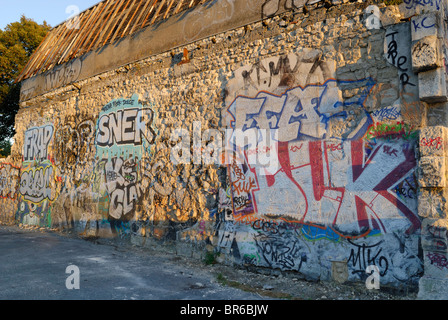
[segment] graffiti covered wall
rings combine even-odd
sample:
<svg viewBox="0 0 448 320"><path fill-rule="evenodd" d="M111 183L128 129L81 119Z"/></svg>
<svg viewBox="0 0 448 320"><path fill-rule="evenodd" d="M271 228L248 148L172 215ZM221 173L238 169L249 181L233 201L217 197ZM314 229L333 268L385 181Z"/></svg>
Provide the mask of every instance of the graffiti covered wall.
<svg viewBox="0 0 448 320"><path fill-rule="evenodd" d="M401 285L415 284L423 274L424 264L421 248L422 219L420 156L422 144L444 148L444 137L430 136L421 139L421 130L446 106L442 100L436 108L427 108L435 96L422 100L421 69L415 69L413 22L408 20L422 8L408 1L398 6L379 5L378 11L368 9L369 3L348 3L326 7L319 1L311 1L311 12L304 12L302 1L267 1L259 10L265 20L218 34L93 77L59 87L52 72L48 71L49 92L23 102L16 121L16 133L12 156L0 164L1 220L29 225L75 231L82 236L120 237L138 244L175 242L179 253L188 246L216 252L226 262L299 272L313 279L329 280L342 277L347 281L365 281L367 267L373 265L378 268L382 284ZM222 0L212 13L233 8L233 1ZM201 25L185 34L190 39ZM83 66L81 58L68 67ZM228 10L226 19L231 21L233 10ZM431 10L438 12L442 7L433 5ZM437 255L427 256L436 262ZM430 25L427 20L418 27Z"/></svg>
<svg viewBox="0 0 448 320"><path fill-rule="evenodd" d="M324 61L320 50L304 49L292 54L263 60L236 70L234 78L228 82L227 124L231 129L244 131L267 129L277 132L275 143L267 148L261 139L256 140L258 144L237 149L236 156L244 160L229 165L230 207L233 211L233 236L240 259L264 266L301 271L317 278L325 277L335 261L347 262L350 280L366 277L365 267L372 264L378 266L384 281L402 281L419 275L421 264L418 254L418 236L414 233L420 229L420 220L417 213L416 151L418 135L410 124L404 121L399 104L369 112L367 102L377 83L371 78L355 80L335 79L334 61ZM265 151L278 162L267 167L249 159ZM344 99L343 91L349 88L360 89L349 99ZM345 125L346 119L354 119L350 127Z"/></svg>

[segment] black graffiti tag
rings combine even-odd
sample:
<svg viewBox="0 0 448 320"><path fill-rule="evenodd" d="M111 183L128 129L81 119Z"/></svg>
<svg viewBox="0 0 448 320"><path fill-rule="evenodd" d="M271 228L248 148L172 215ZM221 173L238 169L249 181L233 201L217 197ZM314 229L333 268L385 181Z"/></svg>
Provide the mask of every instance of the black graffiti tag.
<svg viewBox="0 0 448 320"><path fill-rule="evenodd" d="M356 248L352 248L350 254L348 261L349 266L354 268L351 274L357 274L365 275L367 267L371 265L376 265L380 270L380 276L383 276L387 273L389 265L387 258L381 255L382 249L378 246L383 242L381 241L373 245L369 245L363 244L359 245L349 240L347 241ZM380 249L378 250L375 253L375 249Z"/></svg>
<svg viewBox="0 0 448 320"><path fill-rule="evenodd" d="M408 72L408 68L405 66L408 61L407 57L398 53L398 45L395 37L398 32L394 31L386 34L386 38L390 37L389 40L390 41L387 46L387 59L396 67L397 67L400 72L400 81L404 89L405 85L417 86L410 82L410 77L407 72Z"/></svg>

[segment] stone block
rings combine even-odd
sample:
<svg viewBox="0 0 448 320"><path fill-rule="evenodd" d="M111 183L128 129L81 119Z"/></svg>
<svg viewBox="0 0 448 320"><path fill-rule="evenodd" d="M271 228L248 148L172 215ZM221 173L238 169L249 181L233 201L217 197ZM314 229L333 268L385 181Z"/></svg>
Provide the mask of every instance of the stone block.
<svg viewBox="0 0 448 320"><path fill-rule="evenodd" d="M432 126L420 129L419 144L419 151L420 157L431 156L438 156L442 157L445 156L446 149L447 145L447 128L443 126Z"/></svg>
<svg viewBox="0 0 448 320"><path fill-rule="evenodd" d="M418 181L420 186L426 188L440 188L446 186L445 169L445 158L437 156L425 156L420 158L419 163L419 174Z"/></svg>
<svg viewBox="0 0 448 320"><path fill-rule="evenodd" d="M434 103L447 101L446 77L444 68L438 68L436 69L422 72L418 73L419 91L419 96L422 101L429 103Z"/></svg>
<svg viewBox="0 0 448 320"><path fill-rule="evenodd" d="M421 232L421 246L424 251L448 253L448 221L445 219L423 219L422 223Z"/></svg>
<svg viewBox="0 0 448 320"><path fill-rule="evenodd" d="M448 122L448 103L446 102L441 102L443 103L438 103L429 105L425 103L427 107L425 108L427 112L427 121L426 125L429 126L433 126L446 125Z"/></svg>
<svg viewBox="0 0 448 320"><path fill-rule="evenodd" d="M345 283L348 279L349 274L348 273L348 268L347 261L332 261L331 276L334 281L338 283Z"/></svg>
<svg viewBox="0 0 448 320"><path fill-rule="evenodd" d="M431 13L436 13L440 11L442 5L441 1L415 1L407 0L398 5L398 7L403 19L411 18L417 16L424 14Z"/></svg>
<svg viewBox="0 0 448 320"><path fill-rule="evenodd" d="M182 256L188 257L192 257L193 255L193 248L191 244L183 241L176 241L175 245L176 249L176 254Z"/></svg>
<svg viewBox="0 0 448 320"><path fill-rule="evenodd" d="M430 189L420 188L418 196L418 215L423 218L429 218L438 219L446 217L447 203L447 196L446 192L443 188L435 189Z"/></svg>
<svg viewBox="0 0 448 320"><path fill-rule="evenodd" d="M427 276L425 276L419 279L419 290L417 298L420 300L448 300L448 279L440 279L434 278Z"/></svg>
<svg viewBox="0 0 448 320"><path fill-rule="evenodd" d="M430 276L431 278L444 279L448 279L448 253L442 252L424 251L424 274Z"/></svg>
<svg viewBox="0 0 448 320"><path fill-rule="evenodd" d="M435 69L443 66L442 55L440 51L441 46L439 40L436 36L428 36L422 38L418 40L413 43L411 48L412 68L414 73L418 73L424 71Z"/></svg>
<svg viewBox="0 0 448 320"><path fill-rule="evenodd" d="M418 15L411 18L411 33L412 41L416 41L428 36L432 36L439 37L443 34L443 26L441 17L439 12L432 12L429 13Z"/></svg>
<svg viewBox="0 0 448 320"><path fill-rule="evenodd" d="M384 27L395 24L400 23L402 17L400 12L397 6L387 6L383 8L381 8L381 16L380 14L381 25Z"/></svg>
<svg viewBox="0 0 448 320"><path fill-rule="evenodd" d="M130 241L133 245L141 247L145 245L146 237L142 237L141 235L131 234Z"/></svg>

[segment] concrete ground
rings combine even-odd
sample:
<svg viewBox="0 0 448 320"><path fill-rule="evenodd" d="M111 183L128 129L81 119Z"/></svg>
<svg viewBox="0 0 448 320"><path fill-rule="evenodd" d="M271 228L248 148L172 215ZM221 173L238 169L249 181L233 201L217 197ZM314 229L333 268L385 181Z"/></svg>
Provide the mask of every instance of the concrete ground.
<svg viewBox="0 0 448 320"><path fill-rule="evenodd" d="M102 244L60 235L52 232L37 230L29 230L13 226L0 226L0 300L9 300L128 300L217 300L252 299L261 300L266 298L254 293L247 292L236 288L221 285L213 275L207 272L202 272L200 267L182 265L178 260L166 254L149 254L142 250L132 250L132 247L122 247ZM79 274L79 282L75 277Z"/></svg>
<svg viewBox="0 0 448 320"><path fill-rule="evenodd" d="M119 243L102 239L91 241L68 235L64 235L46 229L42 230L0 225L0 300L160 300L181 301L176 308L184 307L183 301L228 301L255 300L259 303L287 301L344 300L416 300L416 291L397 294L381 286L381 290L367 290L364 284L305 281L297 274L290 275L279 273L266 274L219 264L207 264L202 261L147 247L134 246L129 243ZM74 278L79 270L79 282Z"/></svg>

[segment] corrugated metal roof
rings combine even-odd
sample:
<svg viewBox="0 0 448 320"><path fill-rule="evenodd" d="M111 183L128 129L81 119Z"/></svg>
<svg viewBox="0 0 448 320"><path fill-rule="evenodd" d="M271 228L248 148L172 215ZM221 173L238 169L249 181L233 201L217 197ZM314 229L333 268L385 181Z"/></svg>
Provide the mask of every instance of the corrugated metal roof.
<svg viewBox="0 0 448 320"><path fill-rule="evenodd" d="M30 59L28 63L15 81L18 82L44 72L58 65L65 63L90 51L101 47L155 23L188 9L212 0L104 0L79 14L77 27L74 18L55 27L50 31Z"/></svg>

